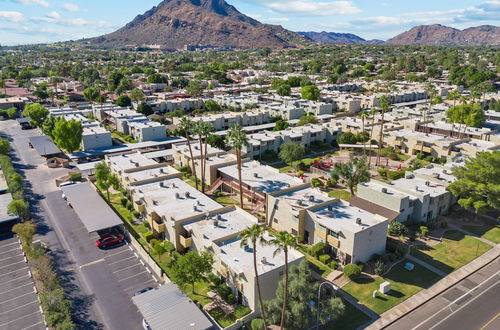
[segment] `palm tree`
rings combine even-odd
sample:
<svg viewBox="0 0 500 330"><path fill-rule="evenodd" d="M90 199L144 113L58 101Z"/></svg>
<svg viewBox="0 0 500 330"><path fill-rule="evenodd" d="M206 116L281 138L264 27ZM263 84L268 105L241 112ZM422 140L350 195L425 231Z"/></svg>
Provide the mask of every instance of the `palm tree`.
<svg viewBox="0 0 500 330"><path fill-rule="evenodd" d="M457 106L456 105L456 101L459 99L460 99L461 94L460 93L458 90L454 90L447 95L447 100L453 101L453 107ZM452 123L452 130L451 130L450 134L451 138L453 135L454 123Z"/></svg>
<svg viewBox="0 0 500 330"><path fill-rule="evenodd" d="M368 117L368 112L365 110L363 110L359 112L359 115L362 121L362 128L361 133L364 139L365 127L365 121ZM364 141L364 147L363 152L366 153L366 149L365 151L366 145L366 141Z"/></svg>
<svg viewBox="0 0 500 330"><path fill-rule="evenodd" d="M199 121L194 126L194 132L198 135L198 139L200 147L200 165L201 179L202 183L201 185L203 194L205 191L206 182L205 177L206 167L208 147L208 138L209 134L215 130L212 124L207 122ZM202 143L204 139L204 144Z"/></svg>
<svg viewBox="0 0 500 330"><path fill-rule="evenodd" d="M238 235L241 239L241 246L247 246L250 241L252 245L253 258L254 270L256 282L257 291L261 313L262 319L264 324L264 328L267 329L267 325L265 315L264 307L262 299L259 280L257 266L257 243L260 243L262 245L267 243L263 238L264 228L256 224L247 228Z"/></svg>
<svg viewBox="0 0 500 330"><path fill-rule="evenodd" d="M198 189L198 181L196 171L195 162L192 149L190 133L193 129L193 123L188 117L184 116L183 116L180 121L178 127L183 133L187 141L187 143L190 155L191 161L191 170L193 175L195 179L196 189Z"/></svg>
<svg viewBox="0 0 500 330"><path fill-rule="evenodd" d="M370 113L372 117L372 124L370 132L370 147L372 143L371 142L373 137L373 133L375 124L375 117L377 113L377 110L374 108L373 107L370 111ZM369 157L369 166L371 169L371 152L372 152L370 148Z"/></svg>
<svg viewBox="0 0 500 330"><path fill-rule="evenodd" d="M0 88L3 88L4 90L4 94L7 95L6 86L6 84L5 80L0 78Z"/></svg>
<svg viewBox="0 0 500 330"><path fill-rule="evenodd" d="M381 124L378 144L378 150L376 162L376 166L379 166L380 163L381 151L383 141L384 123L384 118L385 112L389 110L389 99L387 94L382 96L381 96L380 100L381 116Z"/></svg>
<svg viewBox="0 0 500 330"><path fill-rule="evenodd" d="M280 328L282 330L284 329L285 318L286 308L288 301L288 253L289 249L296 248L298 247L298 238L294 235L290 233L285 231L281 231L275 235L275 238L268 243L277 247L273 254L274 257L279 253L283 252L285 257L285 277L284 294L282 310Z"/></svg>
<svg viewBox="0 0 500 330"><path fill-rule="evenodd" d="M230 128L226 136L226 140L227 144L235 150L237 158L237 166L239 183L240 197L240 207L243 208L243 198L242 175L242 148L246 145L247 141L247 137L245 132L243 131L241 126L237 124L233 124Z"/></svg>
<svg viewBox="0 0 500 330"><path fill-rule="evenodd" d="M432 85L429 83L426 87L426 91L427 97L426 102L427 100L427 107L424 107L423 110L424 134L426 131L427 125L426 123L428 114L430 113L433 100L436 95L436 91Z"/></svg>
<svg viewBox="0 0 500 330"><path fill-rule="evenodd" d="M459 139L463 138L463 136L465 133L467 126L465 123L465 107L469 98L466 96L464 96L460 98L462 105L461 111L461 115L459 129ZM462 123L464 126L463 132L461 132Z"/></svg>

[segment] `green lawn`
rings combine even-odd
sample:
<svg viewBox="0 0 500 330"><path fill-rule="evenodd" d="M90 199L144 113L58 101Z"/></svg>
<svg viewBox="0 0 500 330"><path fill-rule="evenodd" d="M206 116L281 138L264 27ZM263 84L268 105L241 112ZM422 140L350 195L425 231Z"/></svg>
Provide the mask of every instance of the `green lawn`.
<svg viewBox="0 0 500 330"><path fill-rule="evenodd" d="M354 330L371 320L370 317L342 298L345 306L345 310L343 315L336 320L328 323L320 328L324 330L331 329Z"/></svg>
<svg viewBox="0 0 500 330"><path fill-rule="evenodd" d="M500 244L500 225L494 225L496 224L487 225L487 224L482 226L470 225L463 225L462 228L467 231L477 235L492 242L496 244Z"/></svg>
<svg viewBox="0 0 500 330"><path fill-rule="evenodd" d="M279 172L283 173L296 169L296 168L300 162L304 163L306 166L310 166L312 163L316 158L311 158L307 157L309 158L304 158L295 162L293 162L292 166L286 165L286 164L281 167L277 167L279 168Z"/></svg>
<svg viewBox="0 0 500 330"><path fill-rule="evenodd" d="M384 277L379 277L375 279L364 277L349 283L341 288L357 299L363 304L378 314L380 314L388 310L402 302L421 290L429 287L440 279L438 275L415 263L412 271L405 270L404 265L409 260L403 260L402 262L393 267L389 273ZM378 290L381 283L386 281L391 282L391 292L386 295L380 295L376 298L372 297L373 291Z"/></svg>
<svg viewBox="0 0 500 330"><path fill-rule="evenodd" d="M224 328L229 326L236 322L236 320L237 320L250 313L250 308L246 306L240 305L239 304L236 308L235 312L232 314L226 315L220 308L216 308L208 313Z"/></svg>
<svg viewBox="0 0 500 330"><path fill-rule="evenodd" d="M223 205L224 206L235 205L239 205L239 201L236 200L227 196L220 196L213 199L217 202Z"/></svg>
<svg viewBox="0 0 500 330"><path fill-rule="evenodd" d="M432 247L424 246L413 247L411 251L412 255L430 264L446 273L450 273L468 263L489 250L491 246L471 236L463 234L464 233L454 230L446 231L443 237L442 242Z"/></svg>
<svg viewBox="0 0 500 330"><path fill-rule="evenodd" d="M333 198L337 198L342 199L348 201L351 197L352 196L349 191L337 189L336 189L328 192L328 196Z"/></svg>

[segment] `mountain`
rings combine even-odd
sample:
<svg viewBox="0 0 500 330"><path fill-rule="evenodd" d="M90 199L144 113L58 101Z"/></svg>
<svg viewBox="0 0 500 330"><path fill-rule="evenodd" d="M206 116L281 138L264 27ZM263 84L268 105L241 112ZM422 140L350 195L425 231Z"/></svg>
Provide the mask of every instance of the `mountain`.
<svg viewBox="0 0 500 330"><path fill-rule="evenodd" d="M300 35L308 38L314 41L323 43L346 44L380 44L384 42L380 40L370 40L368 41L356 35L349 33L343 33L327 32L323 31L321 32L296 32Z"/></svg>
<svg viewBox="0 0 500 330"><path fill-rule="evenodd" d="M165 49L177 50L182 49L187 45L224 46L231 46L237 49L262 48L267 47L274 49L280 49L294 47L306 39L279 26L264 24L241 13L234 7L222 0L165 0L142 15L138 15L135 19L120 29L112 33L92 39L91 42L107 47L120 47L157 45Z"/></svg>
<svg viewBox="0 0 500 330"><path fill-rule="evenodd" d="M427 25L417 26L388 40L385 43L395 45L432 45L455 46L463 46L500 45L500 27L488 25L473 27L462 30L437 24L432 25Z"/></svg>

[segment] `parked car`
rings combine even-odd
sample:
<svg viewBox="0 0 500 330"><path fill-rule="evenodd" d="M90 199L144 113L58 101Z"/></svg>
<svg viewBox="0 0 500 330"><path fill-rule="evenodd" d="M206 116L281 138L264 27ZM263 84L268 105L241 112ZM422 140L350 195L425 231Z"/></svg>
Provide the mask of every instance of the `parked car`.
<svg viewBox="0 0 500 330"><path fill-rule="evenodd" d="M144 330L151 330L151 328L145 319L142 320L142 325Z"/></svg>
<svg viewBox="0 0 500 330"><path fill-rule="evenodd" d="M97 240L96 241L96 246L99 248L104 248L116 245L122 243L125 239L124 235L118 234L116 235L112 234L103 237Z"/></svg>
<svg viewBox="0 0 500 330"><path fill-rule="evenodd" d="M154 290L154 288L152 287L147 287L145 288L140 290L134 293L134 296L137 296L141 294L145 293L149 291Z"/></svg>

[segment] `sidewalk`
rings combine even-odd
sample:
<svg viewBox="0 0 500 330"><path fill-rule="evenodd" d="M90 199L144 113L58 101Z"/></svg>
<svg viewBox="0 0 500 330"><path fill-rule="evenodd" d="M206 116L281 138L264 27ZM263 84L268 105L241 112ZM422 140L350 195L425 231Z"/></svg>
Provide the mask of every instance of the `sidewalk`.
<svg viewBox="0 0 500 330"><path fill-rule="evenodd" d="M478 270L491 262L500 256L500 245L498 245L493 248L463 267L457 270L445 277L428 289L424 289L400 304L386 312L381 314L380 318L367 327L367 329L381 329L389 325L403 316L422 305L428 301Z"/></svg>

